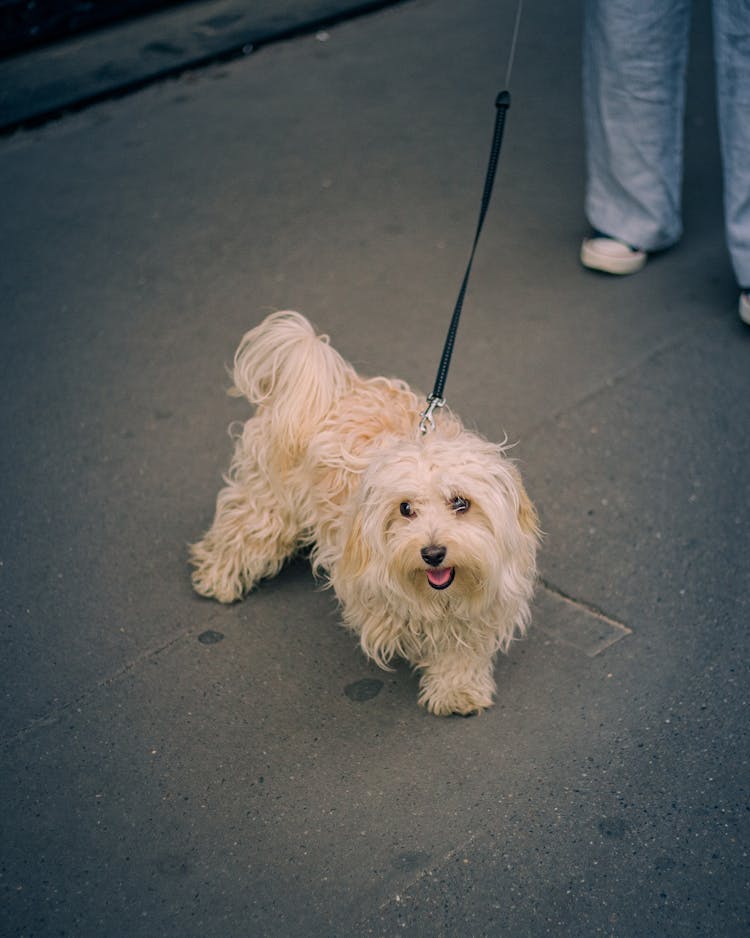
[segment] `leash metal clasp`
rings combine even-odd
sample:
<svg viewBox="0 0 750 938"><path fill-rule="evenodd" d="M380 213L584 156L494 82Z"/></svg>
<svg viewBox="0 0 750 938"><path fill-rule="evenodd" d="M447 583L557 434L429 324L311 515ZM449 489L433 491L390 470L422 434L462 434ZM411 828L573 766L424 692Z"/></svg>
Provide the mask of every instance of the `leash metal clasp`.
<svg viewBox="0 0 750 938"><path fill-rule="evenodd" d="M437 408L442 407L446 404L444 399L431 394L427 399L427 406L425 410L420 413L420 417L419 430L422 435L426 434L428 430L435 430L435 422L433 416L433 411Z"/></svg>

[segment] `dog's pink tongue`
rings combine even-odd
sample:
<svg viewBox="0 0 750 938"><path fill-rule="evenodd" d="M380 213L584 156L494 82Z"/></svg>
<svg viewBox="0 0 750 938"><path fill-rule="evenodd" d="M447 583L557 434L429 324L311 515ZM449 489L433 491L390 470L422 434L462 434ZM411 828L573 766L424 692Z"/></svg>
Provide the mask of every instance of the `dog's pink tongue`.
<svg viewBox="0 0 750 938"><path fill-rule="evenodd" d="M427 571L427 576L430 583L436 587L443 587L449 582L453 574L452 568L442 568L438 569L432 569Z"/></svg>

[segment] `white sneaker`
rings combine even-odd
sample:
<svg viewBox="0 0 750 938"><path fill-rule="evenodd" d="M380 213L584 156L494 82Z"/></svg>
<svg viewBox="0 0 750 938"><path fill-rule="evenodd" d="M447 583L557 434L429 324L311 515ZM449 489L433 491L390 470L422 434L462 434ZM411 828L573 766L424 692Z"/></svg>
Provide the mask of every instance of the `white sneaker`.
<svg viewBox="0 0 750 938"><path fill-rule="evenodd" d="M741 292L739 302L739 313L740 317L746 324L750 325L750 291L745 291Z"/></svg>
<svg viewBox="0 0 750 938"><path fill-rule="evenodd" d="M582 264L589 269L598 270L612 274L623 275L635 273L643 268L647 259L647 252L633 248L618 240L604 236L595 236L584 239L581 247L580 258Z"/></svg>

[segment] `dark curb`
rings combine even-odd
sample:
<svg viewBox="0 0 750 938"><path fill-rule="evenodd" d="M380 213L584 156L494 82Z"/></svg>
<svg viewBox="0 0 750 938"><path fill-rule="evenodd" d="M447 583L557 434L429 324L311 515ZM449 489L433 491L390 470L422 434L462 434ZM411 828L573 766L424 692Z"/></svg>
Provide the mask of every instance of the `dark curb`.
<svg viewBox="0 0 750 938"><path fill-rule="evenodd" d="M405 0L330 0L292 0L285 5L277 3L254 3L251 10L240 0L207 0L150 14L0 60L0 134L7 135L19 129L37 127L68 113L79 111L101 101L125 96L155 83L217 63L239 58L267 45L314 33L409 1Z"/></svg>

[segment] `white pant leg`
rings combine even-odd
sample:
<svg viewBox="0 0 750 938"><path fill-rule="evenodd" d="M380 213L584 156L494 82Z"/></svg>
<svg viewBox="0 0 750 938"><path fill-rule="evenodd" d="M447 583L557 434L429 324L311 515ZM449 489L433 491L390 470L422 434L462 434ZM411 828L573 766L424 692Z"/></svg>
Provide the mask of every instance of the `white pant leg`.
<svg viewBox="0 0 750 938"><path fill-rule="evenodd" d="M727 243L738 283L742 288L750 288L750 0L714 0L713 7L718 112L724 179L724 206Z"/></svg>
<svg viewBox="0 0 750 938"><path fill-rule="evenodd" d="M586 0L583 43L583 94L587 176L585 210L592 227L636 247L650 251L665 248L676 242L682 233L681 200L685 79L689 44L690 0Z"/></svg>

